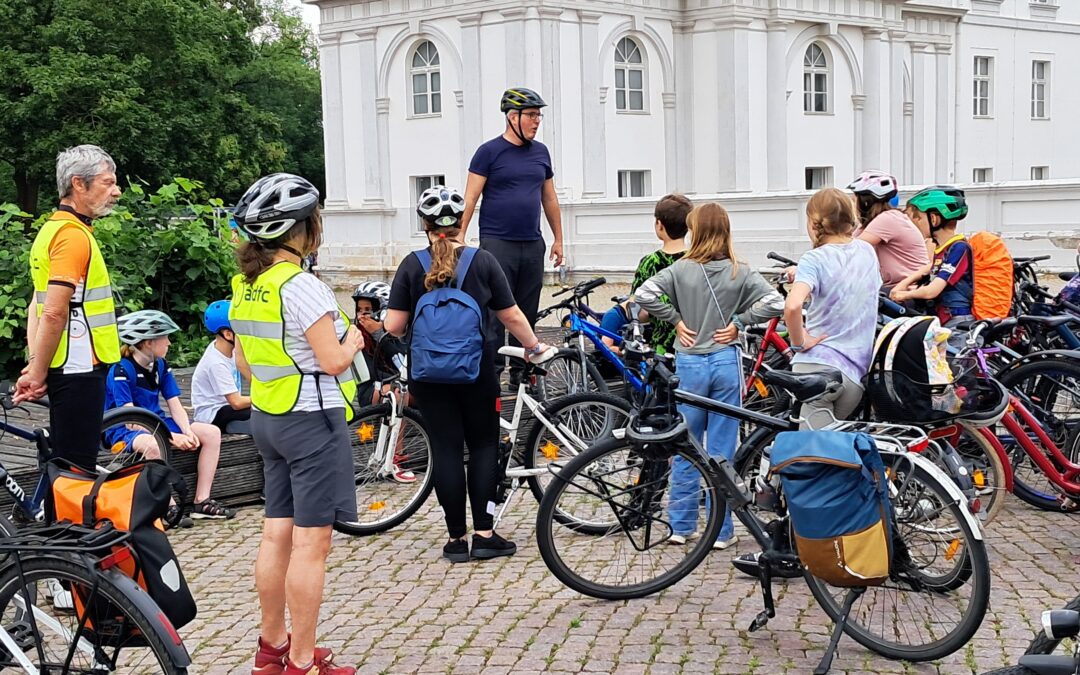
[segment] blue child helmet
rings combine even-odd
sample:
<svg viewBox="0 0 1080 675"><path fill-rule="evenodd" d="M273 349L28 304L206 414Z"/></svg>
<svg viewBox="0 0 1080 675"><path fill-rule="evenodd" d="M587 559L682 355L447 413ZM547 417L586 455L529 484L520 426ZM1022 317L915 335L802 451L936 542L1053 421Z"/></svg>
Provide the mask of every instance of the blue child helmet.
<svg viewBox="0 0 1080 675"><path fill-rule="evenodd" d="M204 325L209 332L216 334L223 329L231 329L229 318L229 314L231 306L231 302L227 300L222 300L211 303L204 312Z"/></svg>

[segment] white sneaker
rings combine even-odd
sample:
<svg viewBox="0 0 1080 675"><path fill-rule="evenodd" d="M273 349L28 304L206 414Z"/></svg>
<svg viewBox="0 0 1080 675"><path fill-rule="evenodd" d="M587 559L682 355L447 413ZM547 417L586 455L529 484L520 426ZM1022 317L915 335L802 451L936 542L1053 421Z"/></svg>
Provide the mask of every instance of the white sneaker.
<svg viewBox="0 0 1080 675"><path fill-rule="evenodd" d="M70 591L64 589L58 579L51 578L46 581L48 590L47 593L51 598L53 607L58 610L70 611L74 609L73 599Z"/></svg>
<svg viewBox="0 0 1080 675"><path fill-rule="evenodd" d="M685 545L689 539L693 538L698 533L692 533L687 535L676 534L672 534L670 538L668 539L668 543L674 545Z"/></svg>
<svg viewBox="0 0 1080 675"><path fill-rule="evenodd" d="M723 550L735 545L737 543L738 539L737 535L732 535L729 539L723 540L718 540L713 543L713 549L719 550Z"/></svg>

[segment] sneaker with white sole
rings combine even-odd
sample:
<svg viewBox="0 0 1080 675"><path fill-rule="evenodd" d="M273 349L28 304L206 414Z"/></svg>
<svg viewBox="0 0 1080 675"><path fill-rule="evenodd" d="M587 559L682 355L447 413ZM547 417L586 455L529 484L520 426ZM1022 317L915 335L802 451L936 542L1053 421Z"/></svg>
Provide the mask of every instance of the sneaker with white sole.
<svg viewBox="0 0 1080 675"><path fill-rule="evenodd" d="M695 537L697 532L686 534L673 534L668 538L668 543L674 545L684 545L691 539Z"/></svg>
<svg viewBox="0 0 1080 675"><path fill-rule="evenodd" d="M737 543L738 539L737 535L732 535L729 539L717 540L713 543L713 549L718 550L723 550L735 545Z"/></svg>
<svg viewBox="0 0 1080 675"><path fill-rule="evenodd" d="M73 599L70 591L64 588L60 581L54 578L51 578L46 581L47 585L47 592L51 599L54 608L63 611L74 611L74 606Z"/></svg>

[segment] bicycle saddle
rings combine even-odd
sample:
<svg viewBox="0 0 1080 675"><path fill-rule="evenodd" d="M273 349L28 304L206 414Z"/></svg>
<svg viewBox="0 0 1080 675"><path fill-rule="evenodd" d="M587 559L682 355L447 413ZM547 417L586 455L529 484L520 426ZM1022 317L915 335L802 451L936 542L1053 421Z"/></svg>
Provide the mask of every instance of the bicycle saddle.
<svg viewBox="0 0 1080 675"><path fill-rule="evenodd" d="M761 378L766 384L780 387L788 391L799 401L804 403L815 400L825 395L838 393L843 386L843 377L839 370L832 369L823 369L812 373L798 374L786 371L772 370L762 373Z"/></svg>
<svg viewBox="0 0 1080 675"><path fill-rule="evenodd" d="M1019 317L1021 322L1026 323L1035 323L1040 324L1048 328L1055 328L1064 324L1080 321L1077 317L1070 315L1042 316L1030 315L1023 315Z"/></svg>

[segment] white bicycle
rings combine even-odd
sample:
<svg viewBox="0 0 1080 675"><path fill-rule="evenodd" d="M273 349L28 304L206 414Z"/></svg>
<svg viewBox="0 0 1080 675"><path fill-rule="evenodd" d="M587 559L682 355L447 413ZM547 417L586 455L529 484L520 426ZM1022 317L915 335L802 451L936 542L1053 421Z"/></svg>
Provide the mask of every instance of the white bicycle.
<svg viewBox="0 0 1080 675"><path fill-rule="evenodd" d="M623 429L630 410L628 402L616 396L595 392L579 392L548 401L543 400L545 365L529 363L521 347L502 347L498 353L526 362L510 419L499 418L502 432L498 453L499 483L495 502L501 505L494 518L497 525L518 490L526 485L538 501L552 475L548 466L565 463L592 444ZM430 434L439 430L428 430L419 412L407 404L406 367L402 364L382 402L359 409L351 424L358 516L357 522L337 521L334 529L352 535L368 535L383 532L401 524L419 510L433 489L432 456ZM526 410L532 418L524 445L516 451L519 433L527 422ZM575 526L573 519L566 517L566 525Z"/></svg>

